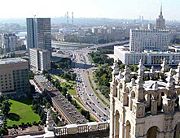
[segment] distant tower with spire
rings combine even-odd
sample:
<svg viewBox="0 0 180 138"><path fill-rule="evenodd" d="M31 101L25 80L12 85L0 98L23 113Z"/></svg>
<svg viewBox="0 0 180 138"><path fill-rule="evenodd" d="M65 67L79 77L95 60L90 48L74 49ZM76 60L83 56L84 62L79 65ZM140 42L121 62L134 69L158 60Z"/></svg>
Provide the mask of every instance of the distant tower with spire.
<svg viewBox="0 0 180 138"><path fill-rule="evenodd" d="M162 9L162 5L161 3L160 14L159 16L156 20L156 29L160 30L164 30L166 28L165 23L165 19L163 18Z"/></svg>

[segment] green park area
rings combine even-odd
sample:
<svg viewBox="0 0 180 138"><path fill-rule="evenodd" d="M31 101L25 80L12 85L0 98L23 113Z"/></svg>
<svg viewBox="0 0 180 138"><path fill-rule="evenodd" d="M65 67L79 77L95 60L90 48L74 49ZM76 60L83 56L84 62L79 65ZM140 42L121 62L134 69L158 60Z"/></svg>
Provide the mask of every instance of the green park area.
<svg viewBox="0 0 180 138"><path fill-rule="evenodd" d="M40 118L38 114L34 113L31 107L32 106L32 102L33 101L29 100L20 101L11 100L9 101L11 104L10 110L7 121L7 126L19 125L24 124L30 123L32 124L34 122L39 122L40 120Z"/></svg>

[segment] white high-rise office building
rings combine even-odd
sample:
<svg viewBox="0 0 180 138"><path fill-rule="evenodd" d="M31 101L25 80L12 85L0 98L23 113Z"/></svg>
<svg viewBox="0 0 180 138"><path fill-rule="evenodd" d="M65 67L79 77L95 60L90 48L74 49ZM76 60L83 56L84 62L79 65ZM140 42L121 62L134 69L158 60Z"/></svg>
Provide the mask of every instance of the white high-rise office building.
<svg viewBox="0 0 180 138"><path fill-rule="evenodd" d="M50 52L51 51L36 48L32 48L29 53L30 55L30 67L32 71L37 72L41 72L50 70L51 68Z"/></svg>
<svg viewBox="0 0 180 138"><path fill-rule="evenodd" d="M150 50L163 51L167 51L170 41L170 32L167 30L147 30L135 29L131 29L130 32L130 51L141 52L143 52L145 50Z"/></svg>

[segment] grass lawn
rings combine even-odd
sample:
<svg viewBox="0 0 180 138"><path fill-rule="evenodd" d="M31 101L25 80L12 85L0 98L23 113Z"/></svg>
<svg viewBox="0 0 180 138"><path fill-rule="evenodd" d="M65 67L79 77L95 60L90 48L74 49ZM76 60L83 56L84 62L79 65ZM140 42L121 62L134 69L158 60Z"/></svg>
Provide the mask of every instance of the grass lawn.
<svg viewBox="0 0 180 138"><path fill-rule="evenodd" d="M74 89L69 89L68 91L70 95L75 96L77 95L76 90Z"/></svg>
<svg viewBox="0 0 180 138"><path fill-rule="evenodd" d="M32 109L31 108L31 100L27 100L21 101L10 100L11 105L8 119L7 120L7 126L13 126L14 124L16 125L20 125L22 123L33 123L34 121L39 122L40 120L40 118L38 114L34 113Z"/></svg>

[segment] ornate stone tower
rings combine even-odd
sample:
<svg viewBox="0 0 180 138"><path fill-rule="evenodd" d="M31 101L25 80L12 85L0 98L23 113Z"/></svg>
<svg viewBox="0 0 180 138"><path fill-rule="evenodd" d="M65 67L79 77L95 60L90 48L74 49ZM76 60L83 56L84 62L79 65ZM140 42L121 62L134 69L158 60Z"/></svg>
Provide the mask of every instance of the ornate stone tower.
<svg viewBox="0 0 180 138"><path fill-rule="evenodd" d="M179 76L180 64L177 70L169 69L165 72L165 70L163 69L159 71L155 70L155 69L145 72L141 60L139 63L139 69L137 74L131 74L129 69L126 65L124 72L120 72L117 74L118 67L114 65L114 70L112 73L112 81L110 84L111 93L110 91L110 138L180 138L180 103L179 99L180 93ZM164 74L162 79L161 73Z"/></svg>
<svg viewBox="0 0 180 138"><path fill-rule="evenodd" d="M161 4L160 14L158 18L156 20L156 29L164 30L166 28L165 25L165 19L163 17L162 10L162 6Z"/></svg>

